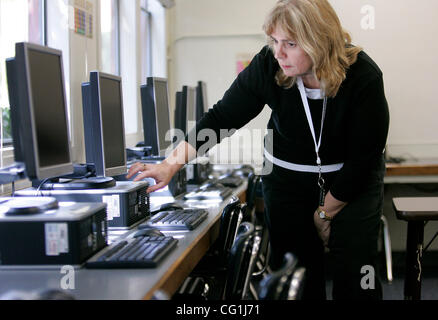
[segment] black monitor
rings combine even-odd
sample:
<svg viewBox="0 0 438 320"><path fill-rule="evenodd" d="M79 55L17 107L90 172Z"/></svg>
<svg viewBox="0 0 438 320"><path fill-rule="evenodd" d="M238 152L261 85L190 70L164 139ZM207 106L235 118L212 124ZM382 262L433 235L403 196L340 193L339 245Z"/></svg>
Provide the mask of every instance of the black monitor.
<svg viewBox="0 0 438 320"><path fill-rule="evenodd" d="M185 135L187 130L186 129L186 103L183 103L182 96L182 91L177 91L176 94L176 103L174 113L174 125L175 129L177 129L181 130L184 134Z"/></svg>
<svg viewBox="0 0 438 320"><path fill-rule="evenodd" d="M189 133L195 125L197 120L196 113L196 87L184 86L183 85L182 97L186 102L186 111L187 133Z"/></svg>
<svg viewBox="0 0 438 320"><path fill-rule="evenodd" d="M166 78L148 77L146 85L141 86L142 115L143 121L144 145L152 147L151 154L153 156L165 156L166 150L171 146L172 142L170 135L171 124L170 123L170 116L168 92L168 83Z"/></svg>
<svg viewBox="0 0 438 320"><path fill-rule="evenodd" d="M203 81L198 81L196 89L196 120L199 121L202 117L208 110L209 106L208 107L207 92L206 83Z"/></svg>
<svg viewBox="0 0 438 320"><path fill-rule="evenodd" d="M51 48L29 43L17 43L15 47L15 58L8 59L6 63L7 67L8 87L11 112L11 119L14 147L15 162L24 163L26 175L30 180L39 180L73 173L73 167L69 137L69 133L62 59L62 52Z"/></svg>
<svg viewBox="0 0 438 320"><path fill-rule="evenodd" d="M121 78L117 76L95 71L90 72L90 82L82 83L83 114L86 156L87 163L95 164L96 176L101 177L111 177L123 174L127 172L125 141L124 119Z"/></svg>

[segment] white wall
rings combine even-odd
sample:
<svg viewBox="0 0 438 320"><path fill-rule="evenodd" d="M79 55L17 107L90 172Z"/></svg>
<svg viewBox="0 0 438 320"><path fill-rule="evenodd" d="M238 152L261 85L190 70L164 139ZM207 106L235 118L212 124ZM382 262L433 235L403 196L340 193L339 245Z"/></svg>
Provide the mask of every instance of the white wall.
<svg viewBox="0 0 438 320"><path fill-rule="evenodd" d="M430 0L421 0L413 2L406 0L357 0L353 1L343 0L330 0L337 11L344 26L352 34L354 43L361 45L378 64L384 72L385 88L391 116L388 152L392 155L408 157L438 157L438 105L434 95L438 84L436 77L438 70L437 56L438 44L435 40L438 33L438 1ZM361 26L361 21L365 15L361 13L361 8L366 5L371 5L375 11L375 29L364 30Z"/></svg>
<svg viewBox="0 0 438 320"><path fill-rule="evenodd" d="M172 109L175 105L175 92L181 90L183 85L195 86L198 80L206 81L207 87L207 98L210 107L220 99L236 77L236 61L242 53L252 56L258 52L266 42L262 30L262 26L265 14L275 2L274 0L266 1L242 0L238 1L228 0L217 1L213 0L176 0L176 6L169 11L170 45L171 58L169 70L169 87ZM250 143L236 148L238 144L233 142L229 154L224 150L220 152L220 159L213 158L214 162L222 161L240 162L260 164L262 160L262 134L253 153ZM271 112L266 107L263 112L244 128L265 128ZM251 159L243 159L239 154L255 154ZM226 138L222 145L230 143ZM213 155L218 150L212 150Z"/></svg>
<svg viewBox="0 0 438 320"><path fill-rule="evenodd" d="M390 109L391 119L388 150L390 155L421 158L438 157L438 110L434 95L438 70L437 56L438 44L435 40L438 29L438 0L420 0L413 3L407 0L330 0L346 29L351 33L354 43L363 47L381 68L384 74L386 94ZM266 14L276 1L256 0L176 0L176 6L169 12L170 43L171 59L169 65L169 76L172 107L174 106L174 94L184 84L194 86L199 79L207 82L208 98L210 106L220 99L235 77L236 56L240 53L256 53L264 44L262 25ZM361 25L371 11L362 11L367 5L374 9L375 19L375 28L366 30ZM266 107L264 113L251 123L250 127L265 127L269 114Z"/></svg>

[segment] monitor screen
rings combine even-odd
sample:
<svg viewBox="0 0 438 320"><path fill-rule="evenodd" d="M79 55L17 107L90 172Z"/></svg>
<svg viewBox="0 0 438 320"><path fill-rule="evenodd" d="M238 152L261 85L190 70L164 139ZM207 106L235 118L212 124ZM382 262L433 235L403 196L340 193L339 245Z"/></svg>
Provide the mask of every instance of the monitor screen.
<svg viewBox="0 0 438 320"><path fill-rule="evenodd" d="M14 141L17 141L16 159L24 162L27 176L32 180L40 180L73 173L73 165L71 156L68 125L61 52L50 48L28 43L16 43L16 58L8 63L8 74L12 75L8 78L9 94L11 98L11 113L13 130L15 134Z"/></svg>
<svg viewBox="0 0 438 320"><path fill-rule="evenodd" d="M186 101L186 106L187 128L187 133L188 133L192 130L196 123L196 88L194 87L187 86L183 86L183 97Z"/></svg>
<svg viewBox="0 0 438 320"><path fill-rule="evenodd" d="M197 96L196 99L196 116L198 122L202 117L208 110L209 106L208 107L207 94L206 83L203 81L198 81L198 83L196 89Z"/></svg>
<svg viewBox="0 0 438 320"><path fill-rule="evenodd" d="M122 100L120 86L120 81L114 79L109 77L105 77L101 73L100 78L100 93L101 101L102 121L103 141L105 165L106 169L122 167L126 165L125 158L125 151L124 130Z"/></svg>
<svg viewBox="0 0 438 320"><path fill-rule="evenodd" d="M167 78L147 77L147 84L141 86L142 114L143 121L144 141L145 145L151 147L151 154L154 156L164 156L167 149L172 143L170 135L166 140L166 135L170 130L170 115L168 93Z"/></svg>
<svg viewBox="0 0 438 320"><path fill-rule="evenodd" d="M176 106L175 104L174 121L174 125L175 129L177 129L181 130L184 134L185 136L186 132L186 104L183 100L183 95L182 91L177 91L175 96Z"/></svg>
<svg viewBox="0 0 438 320"><path fill-rule="evenodd" d="M41 167L46 167L55 165L59 163L64 163L69 162L69 145L67 125L66 109L64 103L64 91L62 77L62 72L60 66L60 56L48 55L42 52L35 50L28 50L29 68L30 77L29 82L32 93L32 101L34 117L39 163Z"/></svg>
<svg viewBox="0 0 438 320"><path fill-rule="evenodd" d="M166 140L166 135L170 130L170 113L169 108L168 95L167 80L161 79L154 79L154 89L156 116L157 129L160 155L164 155L165 150L171 145L172 141L169 139Z"/></svg>
<svg viewBox="0 0 438 320"><path fill-rule="evenodd" d="M94 163L97 176L103 176L110 177L123 174L127 172L124 126L123 102L122 97L121 78L117 76L95 71L90 72L90 82L82 84L83 106L84 127L86 151L86 158L88 163Z"/></svg>

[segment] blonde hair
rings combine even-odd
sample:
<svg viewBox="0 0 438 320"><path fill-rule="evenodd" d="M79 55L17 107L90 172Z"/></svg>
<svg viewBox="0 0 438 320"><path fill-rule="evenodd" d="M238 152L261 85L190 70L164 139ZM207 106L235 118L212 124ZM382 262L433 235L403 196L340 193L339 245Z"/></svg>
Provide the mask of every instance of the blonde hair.
<svg viewBox="0 0 438 320"><path fill-rule="evenodd" d="M316 78L320 81L322 89L328 97L335 97L346 76L347 69L356 61L358 53L363 49L351 45L351 37L342 27L338 17L334 10L327 0L279 0L268 15L263 26L263 30L268 36L272 34L277 27L280 28L298 44L310 57L313 63L312 70ZM297 78L286 76L280 68L276 76L277 85L287 88L293 87ZM270 44L271 50L273 50L271 42Z"/></svg>

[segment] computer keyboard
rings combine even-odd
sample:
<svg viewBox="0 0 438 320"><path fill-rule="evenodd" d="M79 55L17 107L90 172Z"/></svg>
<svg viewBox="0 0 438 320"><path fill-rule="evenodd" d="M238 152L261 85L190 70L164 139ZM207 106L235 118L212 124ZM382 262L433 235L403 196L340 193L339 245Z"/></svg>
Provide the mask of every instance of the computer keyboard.
<svg viewBox="0 0 438 320"><path fill-rule="evenodd" d="M169 231L190 230L195 229L200 223L206 219L208 215L208 211L204 209L189 208L185 209L180 209L169 211L163 211L159 212L152 216L149 220L142 224L137 227L140 229L146 227L153 227L157 228L161 230Z"/></svg>
<svg viewBox="0 0 438 320"><path fill-rule="evenodd" d="M104 249L98 254L94 256L86 262L85 267L88 268L138 268L154 268L176 247L178 240L172 237L164 236L141 236L124 239L111 245Z"/></svg>
<svg viewBox="0 0 438 320"><path fill-rule="evenodd" d="M184 199L187 200L223 200L232 194L232 189L219 184L213 184L206 187L201 187L194 191L188 193L184 195Z"/></svg>

